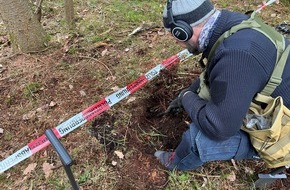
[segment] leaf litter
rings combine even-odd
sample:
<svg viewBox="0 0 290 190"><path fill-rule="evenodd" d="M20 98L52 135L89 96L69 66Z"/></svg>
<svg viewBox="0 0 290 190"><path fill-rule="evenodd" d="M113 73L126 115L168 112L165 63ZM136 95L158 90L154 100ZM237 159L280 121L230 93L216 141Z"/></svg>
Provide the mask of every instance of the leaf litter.
<svg viewBox="0 0 290 190"><path fill-rule="evenodd" d="M103 65L110 73L103 75L104 81L98 81L88 75L93 70L100 72L97 68L102 63L121 64L120 58L136 51L132 46L118 48L116 44L106 40L94 43L88 50L82 50L80 55L69 55L70 47L77 47L82 37L76 36L61 35L58 40L64 44L60 49L48 51L42 55L33 55L29 57L22 54L12 54L6 37L0 37L5 45L1 54L10 58L1 59L0 73L1 79L0 87L1 103L0 108L3 134L0 130L1 145L6 151L1 153L2 158L15 151L15 142L23 145L35 137L42 135L45 128L51 128L77 113L93 99L98 99L111 92L98 84L111 82L112 90L118 90L120 85L120 79L113 67ZM101 150L105 150L106 164L115 166L109 170L114 170L120 177L116 182L119 189L164 189L164 184L168 184L168 174L155 158L153 154L156 149L173 150L178 144L183 132L187 129L187 123L191 120L185 115L156 117L158 113L165 111L168 104L177 94L179 89L189 84L195 77L191 76L184 81L174 70L161 76L141 90L146 96L135 95L127 100L126 108L132 111L126 111L122 103L115 110L104 113L83 128L65 138L66 146L71 153L78 146L82 147L91 138L87 136L84 143L84 137L86 128L97 142L85 148L84 153L73 154L79 164L79 168L83 167L82 163L92 162L96 166L100 160ZM261 172L268 171L261 163L251 162L237 162L231 163L217 162L207 164L193 173L191 179L205 187L213 183L220 184L226 183L225 189L234 189L237 183L247 183L240 180ZM22 179L22 175L30 175L34 177L42 173L50 180L52 176L59 175L54 170L53 163L47 160L59 160L52 154L52 150L48 148L46 157L36 156L28 160L29 164L19 164L15 172L9 172L5 175L12 180ZM142 23L130 33L130 39L139 38L147 41L148 48L154 48L157 43L169 40L162 29L151 28ZM24 81L28 82L33 79L43 81L48 88L37 93L33 102L22 97L22 92L15 82ZM74 65L82 64L93 54L93 59L89 59L92 64L98 62L92 69L84 65L74 78L68 77L63 73L69 74ZM226 181L215 181L221 177L220 171L228 170L229 166L234 171L230 172ZM280 189L284 184L290 184L289 181L278 181L272 188ZM140 56L146 54L148 50L144 48L137 48ZM51 114L44 121L37 116L42 113ZM95 189L96 184L86 183L88 189ZM279 12L275 13L265 15L271 18L278 17ZM11 188L18 189L20 182L14 184L10 182ZM39 187L50 188L49 184L35 184ZM26 177L27 189L32 182ZM41 172L37 170L37 164L42 164ZM96 148L98 143L102 145L102 149ZM164 48L159 54L167 53ZM104 32L112 33L112 28ZM148 63L147 68L151 68L152 64ZM76 90L68 92L67 88ZM49 102L49 109L45 106ZM36 68L32 65L41 65ZM117 55L113 55L116 49ZM56 68L62 68L61 72ZM108 90L111 86L105 86ZM195 72L191 70L187 73ZM44 163L42 159L47 159Z"/></svg>

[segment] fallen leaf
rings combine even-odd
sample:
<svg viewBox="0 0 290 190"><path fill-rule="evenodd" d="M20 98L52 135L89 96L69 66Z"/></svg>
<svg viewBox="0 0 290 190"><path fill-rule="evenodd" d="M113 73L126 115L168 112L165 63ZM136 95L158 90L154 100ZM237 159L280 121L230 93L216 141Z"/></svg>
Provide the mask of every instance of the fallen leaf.
<svg viewBox="0 0 290 190"><path fill-rule="evenodd" d="M117 80L116 79L116 77L114 76L110 76L105 79L111 81Z"/></svg>
<svg viewBox="0 0 290 190"><path fill-rule="evenodd" d="M57 105L57 103L53 101L51 101L49 105L49 107L53 107Z"/></svg>
<svg viewBox="0 0 290 190"><path fill-rule="evenodd" d="M143 25L140 26L135 29L129 34L127 35L130 36L131 36L139 32L143 29Z"/></svg>
<svg viewBox="0 0 290 190"><path fill-rule="evenodd" d="M253 169L252 169L248 167L244 167L245 173L253 175L251 174L255 174L254 173Z"/></svg>
<svg viewBox="0 0 290 190"><path fill-rule="evenodd" d="M206 187L207 184L208 186L208 179L204 177L203 178L204 181L201 187Z"/></svg>
<svg viewBox="0 0 290 190"><path fill-rule="evenodd" d="M128 103L132 102L136 100L136 97L131 97L127 100L127 104Z"/></svg>
<svg viewBox="0 0 290 190"><path fill-rule="evenodd" d="M120 151L114 151L115 154L121 159L125 158L124 157L124 154Z"/></svg>
<svg viewBox="0 0 290 190"><path fill-rule="evenodd" d="M2 73L5 69L1 63L0 66L0 73ZM1 39L0 41L1 42ZM1 44L2 43L0 43L0 44Z"/></svg>
<svg viewBox="0 0 290 190"><path fill-rule="evenodd" d="M31 172L36 168L37 164L38 163L31 163L33 164L29 164L27 168L23 171L23 174L26 175Z"/></svg>
<svg viewBox="0 0 290 190"><path fill-rule="evenodd" d="M234 159L231 159L231 161L236 171L237 170L238 171L239 170L236 164Z"/></svg>
<svg viewBox="0 0 290 190"><path fill-rule="evenodd" d="M111 88L113 91L116 91L120 89L118 86L115 86Z"/></svg>
<svg viewBox="0 0 290 190"><path fill-rule="evenodd" d="M42 153L44 154L40 154L40 158L47 158L47 151L46 150Z"/></svg>
<svg viewBox="0 0 290 190"><path fill-rule="evenodd" d="M36 111L31 111L27 114L24 114L22 118L23 120L27 120L31 119L36 115Z"/></svg>
<svg viewBox="0 0 290 190"><path fill-rule="evenodd" d="M36 112L42 112L46 110L49 106L50 105L46 104L36 109Z"/></svg>
<svg viewBox="0 0 290 190"><path fill-rule="evenodd" d="M226 178L232 182L236 180L236 175L232 170L231 174Z"/></svg>
<svg viewBox="0 0 290 190"><path fill-rule="evenodd" d="M105 56L107 54L108 50L106 49L102 51L101 56Z"/></svg>
<svg viewBox="0 0 290 190"><path fill-rule="evenodd" d="M157 176L157 172L155 171L154 170L151 174L152 179L154 180Z"/></svg>
<svg viewBox="0 0 290 190"><path fill-rule="evenodd" d="M112 165L115 166L117 165L117 162L116 161L112 161Z"/></svg>
<svg viewBox="0 0 290 190"><path fill-rule="evenodd" d="M52 169L54 169L54 166L53 165L46 162L44 162L42 166L43 168L43 170L45 174L45 178L47 179L53 171Z"/></svg>
<svg viewBox="0 0 290 190"><path fill-rule="evenodd" d="M100 43L96 43L95 46L97 48L102 47L110 45L109 44L102 42L98 42Z"/></svg>
<svg viewBox="0 0 290 190"><path fill-rule="evenodd" d="M165 32L159 31L157 32L159 36L164 36L165 34Z"/></svg>
<svg viewBox="0 0 290 190"><path fill-rule="evenodd" d="M81 95L82 96L86 96L86 94L84 90L80 90L82 91L79 91Z"/></svg>

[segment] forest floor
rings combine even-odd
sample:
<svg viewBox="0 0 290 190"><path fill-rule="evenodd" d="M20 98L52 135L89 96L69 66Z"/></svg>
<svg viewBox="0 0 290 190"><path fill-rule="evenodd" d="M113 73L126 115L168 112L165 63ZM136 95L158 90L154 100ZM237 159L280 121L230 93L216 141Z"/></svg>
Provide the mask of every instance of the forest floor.
<svg viewBox="0 0 290 190"><path fill-rule="evenodd" d="M76 25L74 30L66 29L63 12L63 2L47 0L43 4L42 24L51 38L47 51L30 54L13 52L4 24L0 21L0 159L3 160L33 140L44 134L46 129L53 128L79 113L98 101L130 83L166 59L182 50L162 27L163 1L141 1L103 0L75 1ZM195 56L169 70L163 71L159 76L144 87L92 120L84 124L60 140L76 163L71 168L81 189L88 190L104 189L121 190L153 189L217 189L221 190L244 189L254 189L253 182L258 179L257 175L269 171L262 161L216 161L208 163L192 172L168 171L153 157L156 150L173 150L178 144L184 131L187 129L190 118L185 114L160 116L166 109L169 103L182 89L186 87L200 75L201 69L197 63L199 57ZM49 146L14 166L0 175L0 189L70 189L70 184L60 160L53 148ZM290 13L289 4L280 2L262 11L261 16L272 26L285 21L290 22ZM227 9L244 12L258 8L262 2L256 1L224 0L226 1L214 1L218 9ZM266 189L290 189L289 173L287 173L288 179L279 179Z"/></svg>

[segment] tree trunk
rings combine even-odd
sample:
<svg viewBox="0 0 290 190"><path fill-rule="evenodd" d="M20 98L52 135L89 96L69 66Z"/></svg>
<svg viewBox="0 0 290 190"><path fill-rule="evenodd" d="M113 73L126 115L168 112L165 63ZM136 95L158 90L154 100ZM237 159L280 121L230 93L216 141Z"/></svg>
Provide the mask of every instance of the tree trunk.
<svg viewBox="0 0 290 190"><path fill-rule="evenodd" d="M75 28L74 27L74 7L73 0L65 0L65 13L66 21L68 25L69 29Z"/></svg>
<svg viewBox="0 0 290 190"><path fill-rule="evenodd" d="M29 1L27 0L0 0L0 14L6 27L9 34L13 49L16 51L26 52L25 53L42 51L45 47L48 40L47 36L39 21L37 19L30 8Z"/></svg>

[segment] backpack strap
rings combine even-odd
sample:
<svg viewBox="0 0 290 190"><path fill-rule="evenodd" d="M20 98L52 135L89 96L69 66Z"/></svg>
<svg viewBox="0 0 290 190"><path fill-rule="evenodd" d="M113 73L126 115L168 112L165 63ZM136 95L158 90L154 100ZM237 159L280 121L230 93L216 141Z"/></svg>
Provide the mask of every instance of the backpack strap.
<svg viewBox="0 0 290 190"><path fill-rule="evenodd" d="M265 95L269 95L269 96L273 93L275 89L282 81L282 74L287 61L288 55L289 57L290 49L290 45L288 45L288 46L285 50L281 56L272 73L271 77L268 82L264 88L260 93Z"/></svg>
<svg viewBox="0 0 290 190"><path fill-rule="evenodd" d="M265 95L271 95L272 93L278 85L282 82L282 78L281 78L285 64L286 64L287 58L289 53L289 48L287 48L288 50L285 50L285 41L284 37L273 28L270 26L266 24L257 16L255 12L253 12L248 20L246 20L237 25L234 26L229 30L225 32L221 35L213 46L209 54L208 59L209 63L211 61L216 49L220 44L222 41L238 31L246 28L250 28L258 31L266 36L275 46L277 50L276 65L270 79L265 87L262 91L261 93Z"/></svg>

